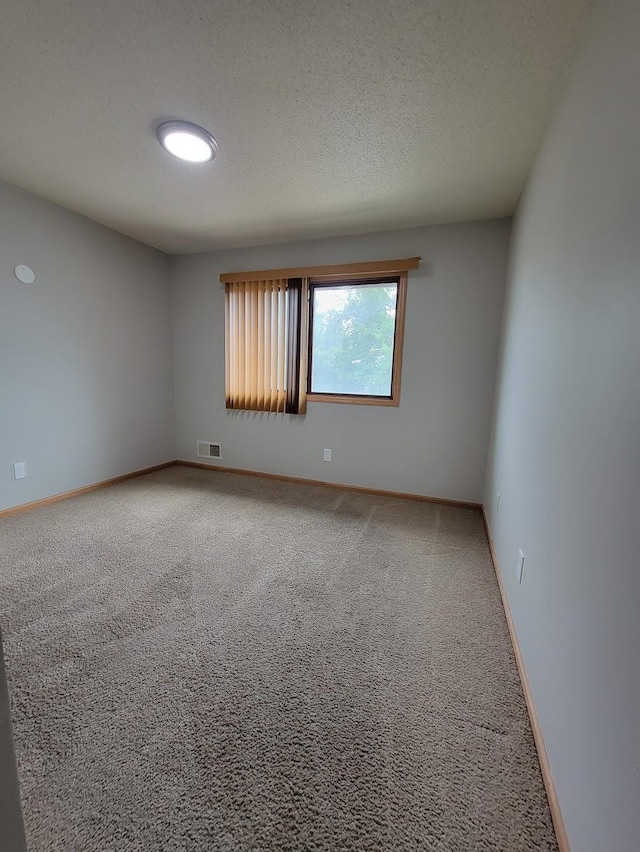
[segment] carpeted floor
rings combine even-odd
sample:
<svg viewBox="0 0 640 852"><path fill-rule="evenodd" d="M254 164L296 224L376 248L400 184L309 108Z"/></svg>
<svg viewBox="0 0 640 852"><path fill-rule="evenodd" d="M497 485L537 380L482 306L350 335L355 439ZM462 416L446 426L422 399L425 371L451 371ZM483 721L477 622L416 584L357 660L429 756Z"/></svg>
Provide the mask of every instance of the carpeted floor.
<svg viewBox="0 0 640 852"><path fill-rule="evenodd" d="M1 522L0 607L26 825L31 852L116 852L167 850L461 850L557 850L535 749L479 511L176 467Z"/></svg>

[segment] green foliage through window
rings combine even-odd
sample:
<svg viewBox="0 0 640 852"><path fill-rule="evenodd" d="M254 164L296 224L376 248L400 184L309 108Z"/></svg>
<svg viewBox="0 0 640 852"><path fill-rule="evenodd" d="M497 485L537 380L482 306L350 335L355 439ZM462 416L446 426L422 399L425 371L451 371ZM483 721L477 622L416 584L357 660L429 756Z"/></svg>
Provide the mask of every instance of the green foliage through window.
<svg viewBox="0 0 640 852"><path fill-rule="evenodd" d="M395 282L377 284L358 284L314 287L312 291L313 306L311 393L320 393L391 397L398 286Z"/></svg>

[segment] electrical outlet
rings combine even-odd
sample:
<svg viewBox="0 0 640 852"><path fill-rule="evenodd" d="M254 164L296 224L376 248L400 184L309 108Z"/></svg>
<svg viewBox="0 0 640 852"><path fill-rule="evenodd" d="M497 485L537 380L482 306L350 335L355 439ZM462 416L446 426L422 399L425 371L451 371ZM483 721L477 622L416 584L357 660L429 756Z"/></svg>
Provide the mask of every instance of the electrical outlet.
<svg viewBox="0 0 640 852"><path fill-rule="evenodd" d="M517 572L518 582L522 584L523 571L524 567L525 557L523 552L520 548L519 552L517 564Z"/></svg>
<svg viewBox="0 0 640 852"><path fill-rule="evenodd" d="M497 494L496 511L496 515L499 515L500 511L501 495L500 493Z"/></svg>
<svg viewBox="0 0 640 852"><path fill-rule="evenodd" d="M26 466L26 462L18 462L11 465L12 476L13 480L17 480L21 479L26 478L27 474Z"/></svg>
<svg viewBox="0 0 640 852"><path fill-rule="evenodd" d="M326 462L331 462L332 460L332 449L325 448L323 454L323 461Z"/></svg>

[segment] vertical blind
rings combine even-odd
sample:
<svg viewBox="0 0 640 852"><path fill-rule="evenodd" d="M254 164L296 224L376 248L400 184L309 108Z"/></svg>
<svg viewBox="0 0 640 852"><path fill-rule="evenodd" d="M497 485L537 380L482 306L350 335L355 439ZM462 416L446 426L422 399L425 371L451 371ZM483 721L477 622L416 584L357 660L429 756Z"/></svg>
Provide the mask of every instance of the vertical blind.
<svg viewBox="0 0 640 852"><path fill-rule="evenodd" d="M299 362L299 324L297 320L301 307L300 280L277 279L225 283L225 362L226 408L273 412L305 413L306 396L302 394L300 378L293 365Z"/></svg>

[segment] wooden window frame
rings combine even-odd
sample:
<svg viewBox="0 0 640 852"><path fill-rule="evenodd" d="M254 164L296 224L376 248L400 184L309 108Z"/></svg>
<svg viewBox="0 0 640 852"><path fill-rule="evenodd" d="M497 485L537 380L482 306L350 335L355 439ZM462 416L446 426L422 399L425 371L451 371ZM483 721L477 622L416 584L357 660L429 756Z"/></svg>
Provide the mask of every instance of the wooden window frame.
<svg viewBox="0 0 640 852"><path fill-rule="evenodd" d="M368 261L360 263L302 267L246 272L220 273L220 281L225 287L225 388L228 409L266 411L278 413L305 414L307 401L380 406L399 406L408 276L408 271L418 269L421 257L414 257L398 260ZM391 396L377 396L353 394L310 393L311 378L310 360L312 356L312 306L310 289L314 286L362 283L386 283L390 281L397 282L397 291L391 387ZM290 297L287 318L287 328L296 330L287 339L285 355L286 360L284 385L287 391L285 400L278 399L276 407L260 407L260 390L255 404L250 395L247 405L236 404L235 391L230 391L232 371L230 341L229 287L264 283L285 280ZM238 395L246 402L246 377Z"/></svg>
<svg viewBox="0 0 640 852"><path fill-rule="evenodd" d="M309 291L309 309L307 313L308 332L307 371L307 401L377 406L399 407L406 306L406 298L408 274L405 270L395 274L382 274L378 271L377 275L365 275L361 273L314 276L308 279ZM316 287L367 285L385 284L397 282L396 309L394 332L394 345L390 396L350 394L320 393L311 391L313 346L313 315L314 291Z"/></svg>
<svg viewBox="0 0 640 852"><path fill-rule="evenodd" d="M316 266L282 268L276 269L221 273L219 279L222 284L237 282L298 278L328 278L338 279L375 277L401 273L418 269L421 259L419 256L398 260L390 260L370 261L359 263Z"/></svg>

